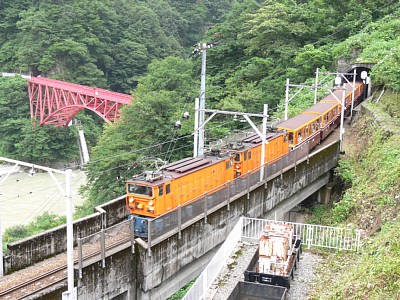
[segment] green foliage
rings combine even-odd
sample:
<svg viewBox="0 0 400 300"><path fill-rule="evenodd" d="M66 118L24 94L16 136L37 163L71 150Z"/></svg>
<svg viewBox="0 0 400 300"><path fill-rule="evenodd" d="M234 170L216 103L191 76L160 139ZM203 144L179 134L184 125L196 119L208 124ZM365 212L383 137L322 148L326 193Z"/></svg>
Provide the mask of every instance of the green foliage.
<svg viewBox="0 0 400 300"><path fill-rule="evenodd" d="M361 134L363 140L366 135L366 142L360 155L355 159L351 159L340 163L339 173L346 182L351 186L343 196L342 200L336 204L333 213L333 218L336 223L341 223L349 218L348 222L353 219L361 228L377 230L382 221L389 218L396 206L396 196L398 192L400 180L400 156L399 141L400 137L396 135L389 136L384 134L384 132L375 128L367 128Z"/></svg>
<svg viewBox="0 0 400 300"><path fill-rule="evenodd" d="M6 1L0 5L0 65L3 70L43 75L61 80L100 87L110 87L114 90L129 93L136 87L139 78L147 72L147 66L153 59L182 54L184 45L192 45L193 37L197 42L202 33L206 19L201 17L209 13L217 20L229 6L231 1L200 2L195 4L189 1L186 8L181 2L159 0L150 2L121 0L56 2L52 1L17 1ZM28 160L35 163L51 164L75 160L77 155L76 134L74 130L69 131L59 128L30 126L27 87L23 80L13 79L0 79L0 132L3 138L0 142L0 154L18 159ZM90 147L96 143L102 124L89 118L93 114L82 112L76 117L82 121ZM160 82L169 76L168 72L164 72ZM208 11L215 8L219 11Z"/></svg>
<svg viewBox="0 0 400 300"><path fill-rule="evenodd" d="M199 40L208 21L206 16L210 15L216 21L230 6L231 0L188 2L163 0L153 1L107 0L53 1L33 1L18 0L3 2L0 7L0 65L3 70L11 70L54 77L62 80L101 87L111 87L115 90L128 93L136 86L138 78L145 74L147 65L154 59L166 57L170 55L181 55L185 46L192 45Z"/></svg>
<svg viewBox="0 0 400 300"><path fill-rule="evenodd" d="M169 57L163 60L155 61L149 65L148 75L140 79L132 101L132 105L123 108L121 119L114 125L105 127L104 133L93 150L91 163L87 166L88 170L88 192L90 203L96 205L117 197L124 193L124 181L147 167L146 162L149 158L159 158L163 160L172 161L180 158L182 154L187 156L192 150L191 135L193 124L193 119L183 122L183 127L178 132L174 127L175 121L181 119L182 114L187 110L193 115L193 104L187 105L188 101L193 101L195 93L193 89L194 85L192 77L192 64L190 60L185 60L174 57ZM174 149L180 149L178 157ZM164 79L168 76L168 80Z"/></svg>
<svg viewBox="0 0 400 300"><path fill-rule="evenodd" d="M47 230L56 227L60 225L65 224L67 218L61 217L55 214L46 212L41 215L35 218L33 221L26 225L17 225L10 227L6 229L3 235L3 246L4 252L6 249L6 245L11 243Z"/></svg>
<svg viewBox="0 0 400 300"><path fill-rule="evenodd" d="M24 126L19 133L18 140L15 136L15 151L12 155L23 161L34 162L45 165L51 165L56 162L67 162L78 158L79 154L77 142L77 136L76 132L72 131L68 128L47 126L40 127L34 124L33 125L29 119L26 119Z"/></svg>
<svg viewBox="0 0 400 300"><path fill-rule="evenodd" d="M343 181L346 185L348 187L350 187L351 186L353 182L355 177L354 170L352 170L350 162L347 160L341 160L340 159L338 168L336 168L336 173Z"/></svg>
<svg viewBox="0 0 400 300"><path fill-rule="evenodd" d="M341 162L339 170L341 177L350 182L352 186L346 190L340 202L334 204L332 212L333 223L340 224L346 223L363 230L362 240L364 244L360 254L355 255L340 253L328 257L326 262L319 272L321 275L311 299L399 299L400 281L400 248L399 237L400 223L398 219L400 180L400 135L392 132L399 132L400 125L397 118L391 120L398 131L387 131L385 124L388 120L382 122L385 115L379 117L380 126L371 126L371 118L362 118L354 128L364 128L353 133L360 148L351 158ZM396 100L396 94L388 93L379 105L385 106L389 103L394 111L400 108L400 103ZM382 114L378 107L369 105L375 114ZM385 117L390 119L389 115Z"/></svg>
<svg viewBox="0 0 400 300"><path fill-rule="evenodd" d="M347 58L357 58L358 61L377 64L372 70L371 75L375 84L384 84L394 90L399 91L400 89L399 73L400 59L399 37L400 29L400 20L399 22L400 10L398 6L393 11L393 13L386 16L377 22L371 23L361 32L351 37L345 41L337 45L333 52L335 56Z"/></svg>
<svg viewBox="0 0 400 300"><path fill-rule="evenodd" d="M318 204L312 208L311 213L307 218L307 223L314 224L329 226L333 225L332 224L332 205L328 204Z"/></svg>
<svg viewBox="0 0 400 300"><path fill-rule="evenodd" d="M400 95L397 91L397 93L390 93L386 92L382 97L380 101L382 109L387 113L393 118L398 119L400 118L400 104L399 106L400 100Z"/></svg>
<svg viewBox="0 0 400 300"><path fill-rule="evenodd" d="M400 295L400 267L399 263L400 243L400 223L397 219L396 221L387 223L377 235L369 240L366 246L360 254L351 254L343 252L328 256L326 262L320 268L319 272L321 276L314 292L310 299L318 299L322 300L331 299L339 300L344 299L369 299L373 300L388 299L398 299Z"/></svg>
<svg viewBox="0 0 400 300"><path fill-rule="evenodd" d="M345 193L339 202L334 203L333 213L332 218L335 224L339 224L346 220L349 217L353 210L355 206L354 201L350 193Z"/></svg>
<svg viewBox="0 0 400 300"><path fill-rule="evenodd" d="M191 288L195 281L196 280L193 280L190 282L182 288L180 289L174 294L170 297L166 299L168 300L179 300L183 298L186 294L189 289Z"/></svg>

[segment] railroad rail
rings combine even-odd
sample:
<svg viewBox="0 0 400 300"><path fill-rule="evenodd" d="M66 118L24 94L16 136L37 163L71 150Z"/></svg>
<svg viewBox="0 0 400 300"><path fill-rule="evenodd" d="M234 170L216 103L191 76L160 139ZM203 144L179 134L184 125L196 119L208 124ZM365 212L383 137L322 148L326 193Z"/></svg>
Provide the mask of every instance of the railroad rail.
<svg viewBox="0 0 400 300"><path fill-rule="evenodd" d="M0 291L0 299L3 300L26 299L26 298L34 295L46 290L53 288L59 289L67 285L67 264L63 263L62 265L56 266L52 269L44 272L38 272L39 274L32 277L23 278L23 276L18 276L15 280L11 281L9 285L13 285ZM105 244L105 251L109 251L131 241L131 237L123 234L121 235L117 235L107 240ZM83 246L83 250L85 253L83 256L83 261L87 261L100 256L102 251L101 247L97 243L91 244L89 243ZM73 264L77 267L79 263L78 259L76 259ZM16 276L15 273L8 276ZM64 258L59 258L65 260Z"/></svg>

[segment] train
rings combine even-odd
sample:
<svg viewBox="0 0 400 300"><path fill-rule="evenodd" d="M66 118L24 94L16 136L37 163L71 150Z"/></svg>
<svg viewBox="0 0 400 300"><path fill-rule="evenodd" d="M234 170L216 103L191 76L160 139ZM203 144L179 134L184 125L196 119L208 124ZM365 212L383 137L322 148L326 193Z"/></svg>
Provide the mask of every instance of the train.
<svg viewBox="0 0 400 300"><path fill-rule="evenodd" d="M237 177L244 176L261 165L261 159L262 139L255 133L233 143L229 143L217 149L213 149L203 155L196 157L189 157L166 165L155 171L147 171L125 182L126 186L126 207L134 221L135 236L146 238L148 234L147 226L149 218L155 218L171 211L185 204L209 191L214 190ZM266 136L265 155L265 163L277 160L283 155L307 143L310 150L323 141L340 123L342 106L335 98L342 100L343 90L336 90L331 94L303 112L269 129ZM364 83L357 81L353 90L349 84L345 89L345 107L349 108L352 104L354 90L354 106L363 99Z"/></svg>

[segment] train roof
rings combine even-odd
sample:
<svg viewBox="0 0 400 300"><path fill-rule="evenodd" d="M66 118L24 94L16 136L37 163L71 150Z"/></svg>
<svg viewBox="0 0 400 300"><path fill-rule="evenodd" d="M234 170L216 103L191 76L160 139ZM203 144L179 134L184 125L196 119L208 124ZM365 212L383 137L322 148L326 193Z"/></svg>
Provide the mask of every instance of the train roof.
<svg viewBox="0 0 400 300"><path fill-rule="evenodd" d="M128 182L133 182L151 186L156 186L169 181L186 175L221 162L221 161L226 159L236 151L244 151L250 149L256 145L261 143L262 141L258 134L254 133L244 138L237 144L229 144L219 149L214 149L209 153L194 158L192 157L185 158L175 162L165 165L157 172L146 172L127 181ZM267 141L275 138L285 133L283 132L267 132Z"/></svg>
<svg viewBox="0 0 400 300"><path fill-rule="evenodd" d="M342 89L338 89L334 91L333 90L333 94L340 100L341 100L343 95L343 91ZM328 95L321 100L321 102L323 102L327 100L335 100L333 101L337 102L337 100L330 92L329 95ZM351 85L350 84L346 84L346 97L351 91L352 93L353 89ZM362 82L356 82L355 87L362 84Z"/></svg>
<svg viewBox="0 0 400 300"><path fill-rule="evenodd" d="M339 100L341 100L343 95L343 90L341 89L337 89L339 90L334 90L333 93ZM321 100L321 102L328 100L332 100L336 102L337 103L338 103L336 98L330 93L328 95ZM346 96L348 92L348 89L346 86Z"/></svg>
<svg viewBox="0 0 400 300"><path fill-rule="evenodd" d="M150 186L156 186L169 181L189 174L196 171L213 165L221 162L224 158L219 157L215 156L202 156L204 155L194 158L190 157L174 162L164 166L157 172L146 172L127 181L128 182L132 182L139 183Z"/></svg>
<svg viewBox="0 0 400 300"><path fill-rule="evenodd" d="M314 120L319 118L319 116L314 114L300 114L277 125L277 128L282 129L295 131L296 130L303 127L306 124Z"/></svg>
<svg viewBox="0 0 400 300"><path fill-rule="evenodd" d="M252 144L254 145L263 143L262 142L262 140L260 136L256 133L253 134L241 140L242 143ZM267 132L266 136L266 140L269 141L279 136L284 134L284 132Z"/></svg>
<svg viewBox="0 0 400 300"><path fill-rule="evenodd" d="M325 113L330 110L338 104L337 102L318 102L318 103L306 110L302 113L313 113L318 114L320 115Z"/></svg>

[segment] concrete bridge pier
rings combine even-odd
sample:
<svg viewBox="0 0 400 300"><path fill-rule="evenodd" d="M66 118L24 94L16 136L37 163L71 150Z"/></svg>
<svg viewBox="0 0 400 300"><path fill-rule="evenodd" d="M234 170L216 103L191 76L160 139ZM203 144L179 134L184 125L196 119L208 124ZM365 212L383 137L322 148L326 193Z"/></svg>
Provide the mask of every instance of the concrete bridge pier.
<svg viewBox="0 0 400 300"><path fill-rule="evenodd" d="M313 182L278 204L267 212L263 214L263 218L272 220L276 219L277 220L284 220L288 219L287 215L291 210L302 202L316 192L318 192L318 198L321 194L325 200L327 192L326 186L329 182L330 174L326 173Z"/></svg>
<svg viewBox="0 0 400 300"><path fill-rule="evenodd" d="M334 186L332 182L328 182L326 185L321 188L318 192L318 203L321 204L328 204L330 200L332 193L333 186Z"/></svg>

